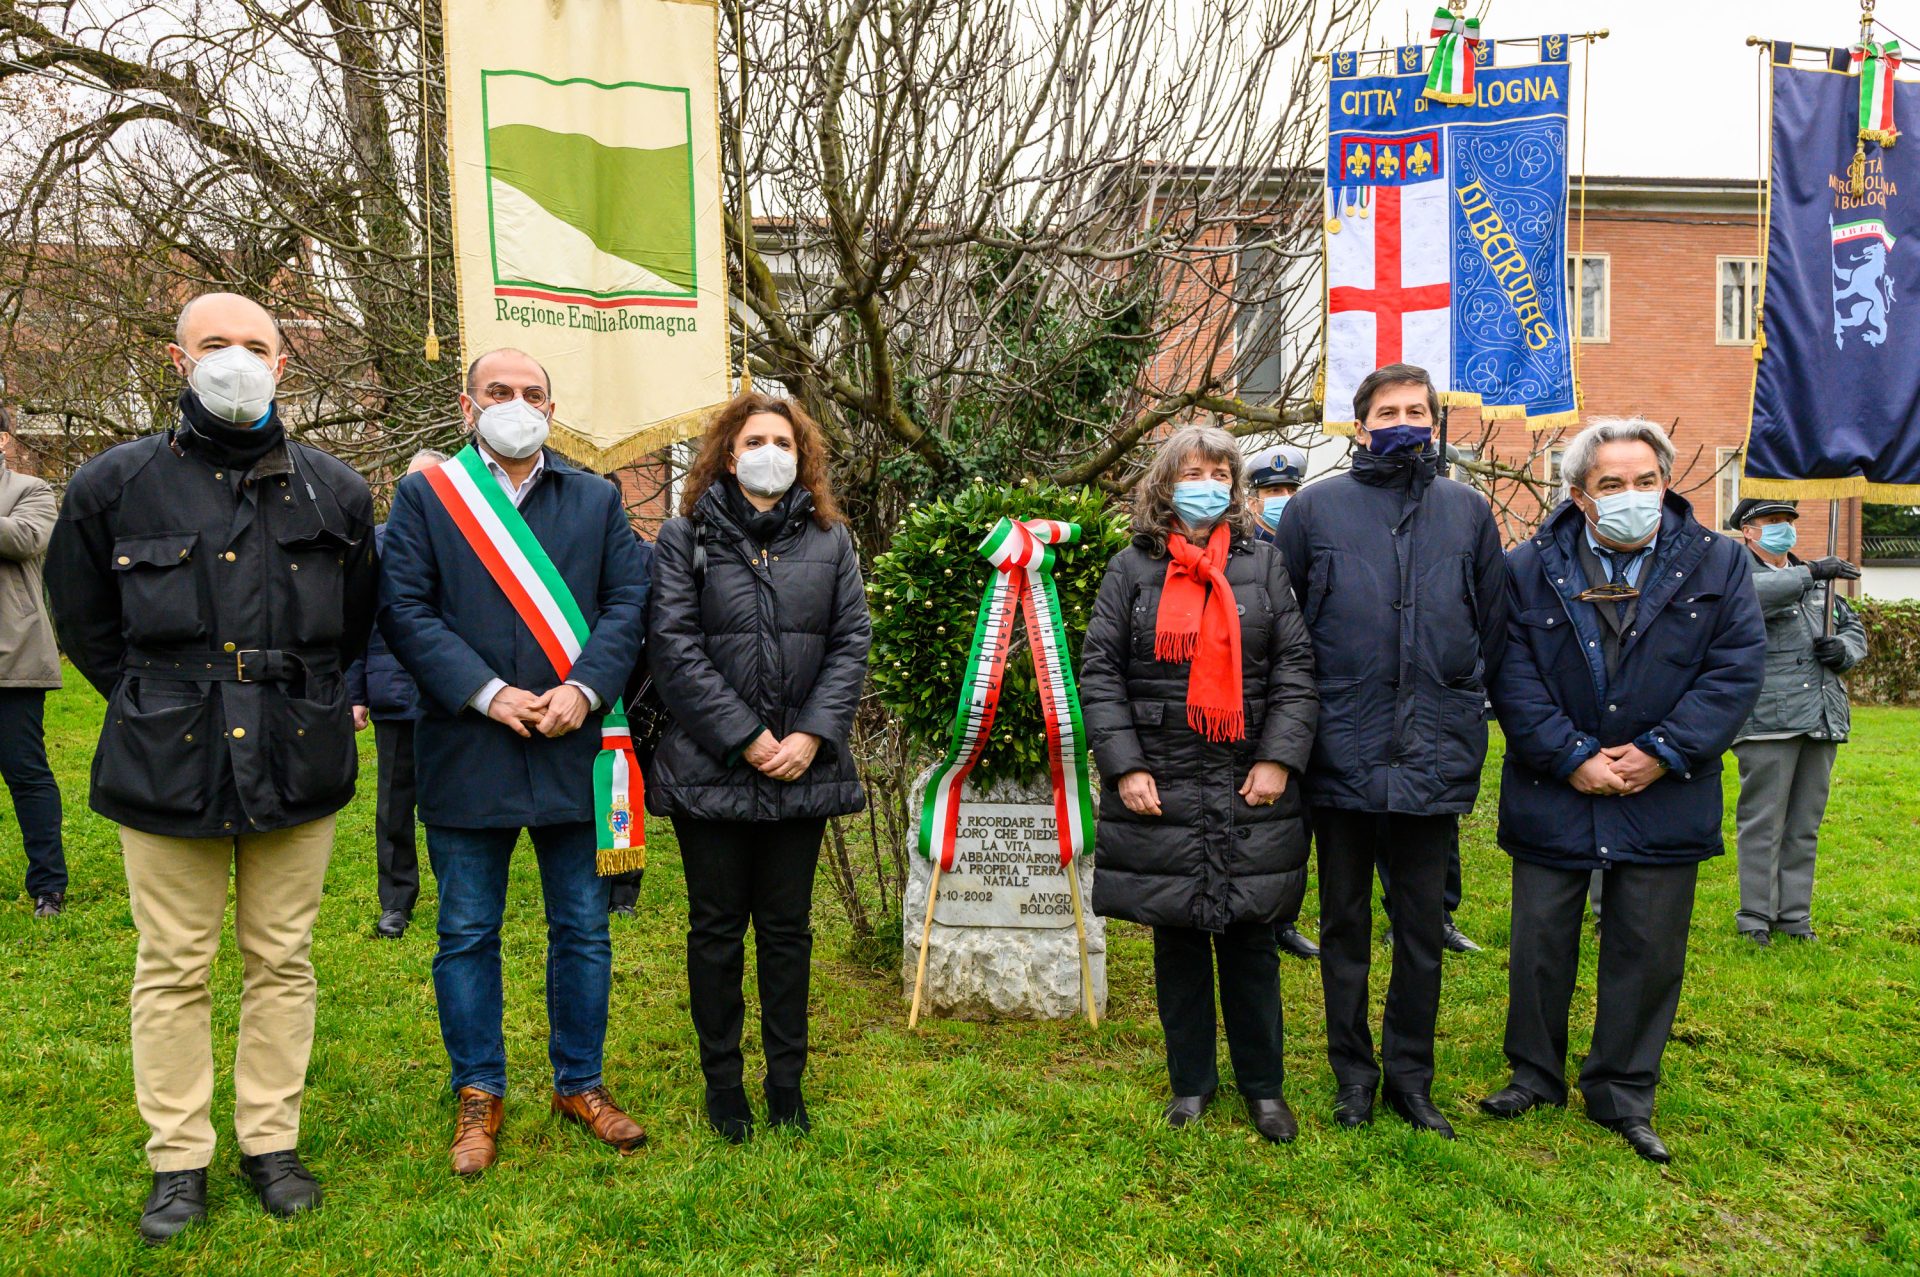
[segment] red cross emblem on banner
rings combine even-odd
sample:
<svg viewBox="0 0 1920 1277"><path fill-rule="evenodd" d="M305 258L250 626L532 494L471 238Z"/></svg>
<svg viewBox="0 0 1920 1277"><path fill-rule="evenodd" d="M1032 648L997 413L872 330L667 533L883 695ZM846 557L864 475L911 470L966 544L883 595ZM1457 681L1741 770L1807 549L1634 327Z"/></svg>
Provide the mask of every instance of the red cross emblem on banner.
<svg viewBox="0 0 1920 1277"><path fill-rule="evenodd" d="M1331 312L1368 312L1374 316L1376 336L1375 367L1403 361L1404 316L1412 312L1447 310L1450 306L1450 284L1444 283L1408 286L1404 283L1402 205L1402 186L1380 186L1373 189L1374 245L1374 287L1338 286L1330 288L1328 305Z"/></svg>

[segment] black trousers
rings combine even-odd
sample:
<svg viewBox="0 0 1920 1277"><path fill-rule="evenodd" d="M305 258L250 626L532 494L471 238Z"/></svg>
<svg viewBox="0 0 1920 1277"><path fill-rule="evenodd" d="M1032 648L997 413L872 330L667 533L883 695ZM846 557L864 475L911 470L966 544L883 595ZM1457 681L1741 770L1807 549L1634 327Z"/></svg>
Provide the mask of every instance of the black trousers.
<svg viewBox="0 0 1920 1277"><path fill-rule="evenodd" d="M1275 923L1242 922L1229 925L1221 934L1192 928L1155 926L1153 930L1156 1000L1166 1040L1170 1083L1174 1096L1200 1096L1217 1088L1215 972L1218 968L1218 992L1236 1083L1244 1098L1275 1099L1284 1093L1283 1022Z"/></svg>
<svg viewBox="0 0 1920 1277"><path fill-rule="evenodd" d="M1661 1060L1679 1002L1698 865L1656 866L1617 864L1606 871L1606 921L1600 932L1596 1008L1591 1048L1579 1077L1589 1116L1601 1121L1652 1116ZM1564 1101L1569 1007L1578 969L1582 914L1590 884L1588 871L1549 868L1516 859L1513 863L1508 1018L1504 1044L1514 1082L1549 1099Z"/></svg>
<svg viewBox="0 0 1920 1277"><path fill-rule="evenodd" d="M414 727L412 720L375 720L374 727L378 773L376 792L376 832L379 900L382 911L398 911L411 915L417 901L420 885L418 852L416 842L416 801Z"/></svg>
<svg viewBox="0 0 1920 1277"><path fill-rule="evenodd" d="M1456 825L1449 858L1443 894L1443 905L1446 918L1451 920L1459 908L1462 897L1462 880L1458 830ZM1391 892L1391 870L1385 856L1376 852L1376 869L1381 886L1383 912L1392 917Z"/></svg>
<svg viewBox="0 0 1920 1277"><path fill-rule="evenodd" d="M764 822L714 821L675 816L673 824L683 859L689 906L687 957L691 1013L708 1087L729 1088L742 1085L743 1061L740 1045L745 1009L742 984L747 925L754 926L766 1081L771 1086L798 1087L806 1063L812 934L810 924L811 895L826 820L804 819Z"/></svg>
<svg viewBox="0 0 1920 1277"><path fill-rule="evenodd" d="M1316 807L1313 816L1319 862L1321 974L1328 1027L1328 1056L1337 1084L1375 1086L1383 1079L1390 1090L1426 1094L1434 1075L1433 1037L1440 992L1444 886L1448 854L1457 836L1458 816L1366 813ZM1396 889L1389 919L1393 940L1392 970L1385 1002L1380 1063L1376 1063L1370 1027L1369 988L1372 936L1372 889L1377 857L1388 866Z"/></svg>
<svg viewBox="0 0 1920 1277"><path fill-rule="evenodd" d="M633 870L608 876L609 892L609 907L634 907L637 903L645 870Z"/></svg>
<svg viewBox="0 0 1920 1277"><path fill-rule="evenodd" d="M44 739L45 688L0 688L0 775L10 792L27 862L25 886L28 897L65 894L68 883L62 840L62 798L47 758Z"/></svg>

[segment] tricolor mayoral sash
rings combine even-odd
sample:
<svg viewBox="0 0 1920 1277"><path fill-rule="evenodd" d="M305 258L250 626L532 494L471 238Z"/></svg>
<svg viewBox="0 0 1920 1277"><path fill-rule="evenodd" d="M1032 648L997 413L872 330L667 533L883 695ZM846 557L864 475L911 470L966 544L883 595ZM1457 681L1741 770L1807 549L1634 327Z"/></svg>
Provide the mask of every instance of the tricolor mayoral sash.
<svg viewBox="0 0 1920 1277"><path fill-rule="evenodd" d="M1048 739L1048 753L1062 866L1068 865L1083 851L1093 819L1086 737L1052 570L1056 544L1078 541L1080 526L1055 520L1022 521L1002 517L978 550L996 569L983 594L948 751L925 786L917 850L945 871L953 869L960 800L965 781L988 744L1017 621L1024 614Z"/></svg>
<svg viewBox="0 0 1920 1277"><path fill-rule="evenodd" d="M548 658L560 680L565 680L591 633L584 615L565 581L523 517L488 470L476 447L470 444L451 459L424 472L427 480L469 545ZM634 751L623 702L617 698L601 724L602 747L593 764L599 874L604 876L644 868L643 776Z"/></svg>

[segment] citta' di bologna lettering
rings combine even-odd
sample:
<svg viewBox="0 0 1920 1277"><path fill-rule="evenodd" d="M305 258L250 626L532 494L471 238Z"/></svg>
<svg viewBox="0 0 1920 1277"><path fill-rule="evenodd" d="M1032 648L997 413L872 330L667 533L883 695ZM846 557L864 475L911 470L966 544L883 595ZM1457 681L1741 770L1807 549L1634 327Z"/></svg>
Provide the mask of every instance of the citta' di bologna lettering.
<svg viewBox="0 0 1920 1277"><path fill-rule="evenodd" d="M664 315L620 309L606 311L575 305L559 307L517 302L496 296L496 322L517 324L523 328L537 325L602 332L632 331L665 333L670 336L683 332L698 332L696 318L690 315Z"/></svg>

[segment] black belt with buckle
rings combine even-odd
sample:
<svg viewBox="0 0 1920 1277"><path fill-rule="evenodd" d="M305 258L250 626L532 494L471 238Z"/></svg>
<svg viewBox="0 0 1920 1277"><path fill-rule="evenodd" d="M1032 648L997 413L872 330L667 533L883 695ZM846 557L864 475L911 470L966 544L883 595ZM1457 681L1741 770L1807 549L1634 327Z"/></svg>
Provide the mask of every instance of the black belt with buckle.
<svg viewBox="0 0 1920 1277"><path fill-rule="evenodd" d="M231 652L178 649L131 649L123 660L123 671L139 677L194 682L262 683L291 681L316 674L329 673L338 669L338 654L330 650L296 649L241 649Z"/></svg>

